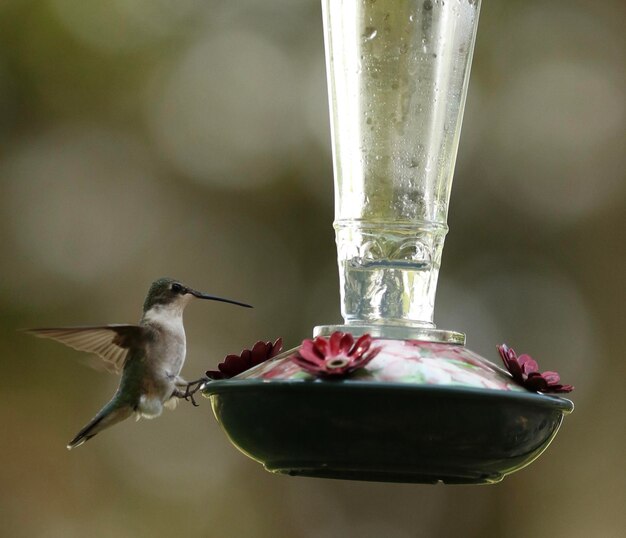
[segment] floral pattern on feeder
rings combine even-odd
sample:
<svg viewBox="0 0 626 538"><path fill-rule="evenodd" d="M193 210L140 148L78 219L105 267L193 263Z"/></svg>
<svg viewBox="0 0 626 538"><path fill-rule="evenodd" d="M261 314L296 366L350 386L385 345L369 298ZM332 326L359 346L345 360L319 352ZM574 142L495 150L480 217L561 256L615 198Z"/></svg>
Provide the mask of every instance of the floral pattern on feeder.
<svg viewBox="0 0 626 538"><path fill-rule="evenodd" d="M361 351L361 357L366 356L366 361L357 363L353 353L351 372L343 371L343 377L349 376L346 380L372 381L421 385L459 386L511 391L523 391L527 390L513 380L509 373L462 346L413 340L375 339L366 334L367 339L360 338L357 342L368 342L367 349L374 349L376 354L372 357L365 350ZM330 378L332 374L317 374L312 367L303 367L302 355L310 357L315 352L318 361L333 356L330 352L330 341L335 342L335 347L346 336L341 333L335 333L328 339L305 340L302 346L278 356L237 376L237 379L290 380L313 380L317 377ZM316 341L321 349L314 351ZM347 347L347 338L343 345Z"/></svg>

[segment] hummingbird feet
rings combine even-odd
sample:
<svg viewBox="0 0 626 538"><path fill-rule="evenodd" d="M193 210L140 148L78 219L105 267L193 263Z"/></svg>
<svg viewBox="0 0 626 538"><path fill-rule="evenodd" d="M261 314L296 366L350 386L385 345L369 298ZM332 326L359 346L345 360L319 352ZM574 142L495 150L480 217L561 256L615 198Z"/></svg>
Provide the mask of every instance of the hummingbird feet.
<svg viewBox="0 0 626 538"><path fill-rule="evenodd" d="M197 380L187 383L184 391L176 389L173 394L173 396L189 401L194 405L192 406L198 407L199 405L195 400L194 396L204 385L207 381L207 378L201 378Z"/></svg>

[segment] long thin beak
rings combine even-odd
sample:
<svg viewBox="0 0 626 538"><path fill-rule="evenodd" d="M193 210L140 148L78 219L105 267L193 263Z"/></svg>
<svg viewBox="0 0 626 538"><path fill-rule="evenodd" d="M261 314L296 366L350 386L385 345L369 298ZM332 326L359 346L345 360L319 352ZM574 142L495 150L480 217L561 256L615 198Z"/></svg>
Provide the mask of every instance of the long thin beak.
<svg viewBox="0 0 626 538"><path fill-rule="evenodd" d="M228 303L248 308L253 308L251 305L236 301L228 299L210 295L192 289L188 289L188 292L194 296L201 299L211 300Z"/></svg>

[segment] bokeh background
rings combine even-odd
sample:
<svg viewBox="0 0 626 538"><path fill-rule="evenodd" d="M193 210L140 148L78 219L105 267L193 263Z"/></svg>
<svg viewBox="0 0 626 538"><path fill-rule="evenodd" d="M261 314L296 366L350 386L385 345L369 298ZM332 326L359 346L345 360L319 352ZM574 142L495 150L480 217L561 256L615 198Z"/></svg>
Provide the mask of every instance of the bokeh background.
<svg viewBox="0 0 626 538"><path fill-rule="evenodd" d="M468 487L375 484L272 476L231 447L214 420L206 399L198 410L186 404L154 421L121 424L70 454L64 445L115 390L117 379L82 366L80 353L17 333L19 327L136 321L149 282L169 274L208 292L254 303L253 312L215 303L193 305L187 310L188 360L184 372L190 379L257 340L283 336L289 348L310 335L313 325L340 321L333 230L332 175L320 7L317 0L3 0L0 4L0 423L0 535L15 537L121 537L166 536L336 538L501 537L618 537L626 529L624 341L626 284L625 77L625 4L619 0L487 0L483 7L452 199L436 314L439 327L467 331L469 347L497 361L495 344L503 341L536 357L544 369L557 369L576 389L572 396L577 408L542 459L496 486Z"/></svg>

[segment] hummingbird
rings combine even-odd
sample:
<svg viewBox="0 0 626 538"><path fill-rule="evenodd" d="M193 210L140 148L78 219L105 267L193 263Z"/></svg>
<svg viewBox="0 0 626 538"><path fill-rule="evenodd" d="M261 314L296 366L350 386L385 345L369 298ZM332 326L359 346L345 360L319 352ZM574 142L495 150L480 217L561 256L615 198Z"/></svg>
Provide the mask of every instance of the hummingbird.
<svg viewBox="0 0 626 538"><path fill-rule="evenodd" d="M196 405L192 395L206 382L205 378L188 383L180 375L186 356L186 339L183 322L183 312L188 303L194 298L224 302L252 309L251 305L199 292L172 278L160 278L151 284L143 306L143 313L138 325L116 324L111 325L29 329L25 331L37 337L53 339L77 350L98 355L108 370L121 375L119 386L113 397L77 435L66 445L69 450L81 445L102 431L134 415L137 419L158 417L166 407L174 408L179 398L190 399Z"/></svg>

